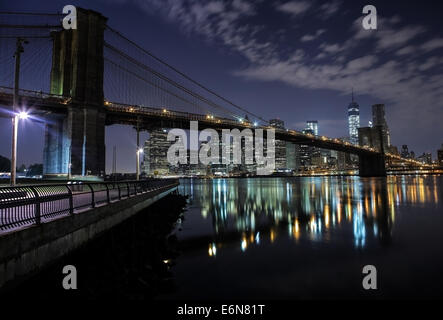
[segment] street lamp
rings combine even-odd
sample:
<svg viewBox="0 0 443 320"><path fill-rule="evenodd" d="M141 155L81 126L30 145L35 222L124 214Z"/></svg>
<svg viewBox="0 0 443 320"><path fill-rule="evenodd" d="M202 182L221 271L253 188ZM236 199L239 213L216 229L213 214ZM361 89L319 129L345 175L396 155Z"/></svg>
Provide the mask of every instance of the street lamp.
<svg viewBox="0 0 443 320"><path fill-rule="evenodd" d="M18 119L24 120L28 119L29 115L28 112L24 111L20 111L22 112L19 112L17 116L20 118Z"/></svg>
<svg viewBox="0 0 443 320"><path fill-rule="evenodd" d="M16 184L16 173L17 161L16 159L17 155L18 125L18 121L21 120L25 120L28 118L28 114L26 111L22 111L18 113L14 113L12 121L13 126L12 143L12 147L11 168L11 183L10 181L11 186L15 186Z"/></svg>
<svg viewBox="0 0 443 320"><path fill-rule="evenodd" d="M140 156L143 152L143 148L139 148L136 153L137 162L135 163L137 164L136 171L136 180L139 180L140 178Z"/></svg>
<svg viewBox="0 0 443 320"><path fill-rule="evenodd" d="M25 39L18 37L16 43L16 50L14 55L15 61L14 89L13 94L13 104L12 108L13 113L12 124L12 134L11 167L11 173L10 182L11 186L15 186L16 182L16 171L17 163L16 159L17 153L17 143L18 123L19 117L24 119L27 117L27 113L23 111L16 115L16 108L18 107L19 89L20 60L21 55L24 51L23 45L28 43Z"/></svg>

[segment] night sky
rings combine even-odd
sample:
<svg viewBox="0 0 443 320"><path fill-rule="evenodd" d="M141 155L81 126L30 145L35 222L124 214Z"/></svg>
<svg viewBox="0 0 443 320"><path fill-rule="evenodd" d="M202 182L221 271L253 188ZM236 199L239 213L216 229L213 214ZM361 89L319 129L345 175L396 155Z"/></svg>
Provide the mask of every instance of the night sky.
<svg viewBox="0 0 443 320"><path fill-rule="evenodd" d="M243 0L221 1L144 0L81 1L1 1L0 11L60 12L65 4L70 4L98 11L108 18L108 24L139 44L203 84L247 109L268 119L279 118L284 120L288 128L303 129L307 120L319 120L319 134L334 137L344 137L348 135L346 114L353 86L356 100L360 104L361 126L367 126L371 116L371 105L378 103L386 104L387 118L393 145L407 144L418 155L430 151L434 155L443 142L443 27L443 4L436 1L249 1ZM107 172L112 168L112 146L116 145L118 150L118 171L135 172L134 158L127 156L135 151L135 131L128 127L112 126L106 130ZM19 137L18 164L42 163L43 150L43 125L36 123L22 123ZM368 4L376 5L378 13L378 30L363 30L361 23L363 7ZM0 119L0 155L10 157L10 119Z"/></svg>

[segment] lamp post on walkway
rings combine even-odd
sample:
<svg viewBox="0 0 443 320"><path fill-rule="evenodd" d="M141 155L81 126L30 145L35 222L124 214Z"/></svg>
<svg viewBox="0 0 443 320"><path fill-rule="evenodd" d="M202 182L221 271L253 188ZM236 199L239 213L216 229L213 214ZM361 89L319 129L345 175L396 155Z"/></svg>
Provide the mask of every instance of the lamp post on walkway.
<svg viewBox="0 0 443 320"><path fill-rule="evenodd" d="M143 149L141 148L139 148L136 153L137 155L137 160L136 175L137 175L136 179L137 181L140 180L140 156L143 152Z"/></svg>
<svg viewBox="0 0 443 320"><path fill-rule="evenodd" d="M139 122L139 118L137 118L136 131L136 142L137 146L136 157L136 180L138 181L140 178L140 155L143 151L142 147L141 149L140 146L140 133Z"/></svg>
<svg viewBox="0 0 443 320"><path fill-rule="evenodd" d="M10 182L11 186L16 186L16 177L17 159L16 161L17 153L17 145L18 123L18 119L27 119L27 113L25 112L15 113L18 107L19 89L20 58L22 53L24 52L23 44L27 44L29 42L22 38L17 38L16 46L16 50L14 55L15 61L15 73L14 84L13 99L13 103L12 134L11 171Z"/></svg>

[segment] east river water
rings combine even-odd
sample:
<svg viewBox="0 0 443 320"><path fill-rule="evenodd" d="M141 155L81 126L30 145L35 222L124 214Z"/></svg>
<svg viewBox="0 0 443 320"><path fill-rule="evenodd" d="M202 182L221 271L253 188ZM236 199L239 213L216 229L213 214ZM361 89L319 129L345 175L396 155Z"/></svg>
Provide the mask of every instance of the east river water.
<svg viewBox="0 0 443 320"><path fill-rule="evenodd" d="M443 176L393 176L386 178L332 177L270 178L195 180L181 179L180 193L189 196L189 203L183 219L177 226L177 235L181 251L172 268L176 285L175 293L164 295L160 299L275 299L346 298L414 298L443 296L443 208L442 204ZM363 268L371 264L377 269L377 290L363 290Z"/></svg>

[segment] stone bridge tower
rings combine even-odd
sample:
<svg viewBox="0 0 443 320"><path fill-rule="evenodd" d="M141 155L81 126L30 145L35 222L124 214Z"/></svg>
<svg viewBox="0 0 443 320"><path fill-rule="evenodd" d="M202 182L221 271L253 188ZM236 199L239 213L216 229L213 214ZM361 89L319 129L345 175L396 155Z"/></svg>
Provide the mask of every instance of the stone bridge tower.
<svg viewBox="0 0 443 320"><path fill-rule="evenodd" d="M104 97L103 86L104 61L103 56L104 34L107 18L94 11L77 8L77 29L52 32L53 48L50 88L51 93L71 97L67 104L67 112L64 117L48 115L45 133L44 162L44 174L48 177L62 175L103 176L105 172L105 114L103 108Z"/></svg>

